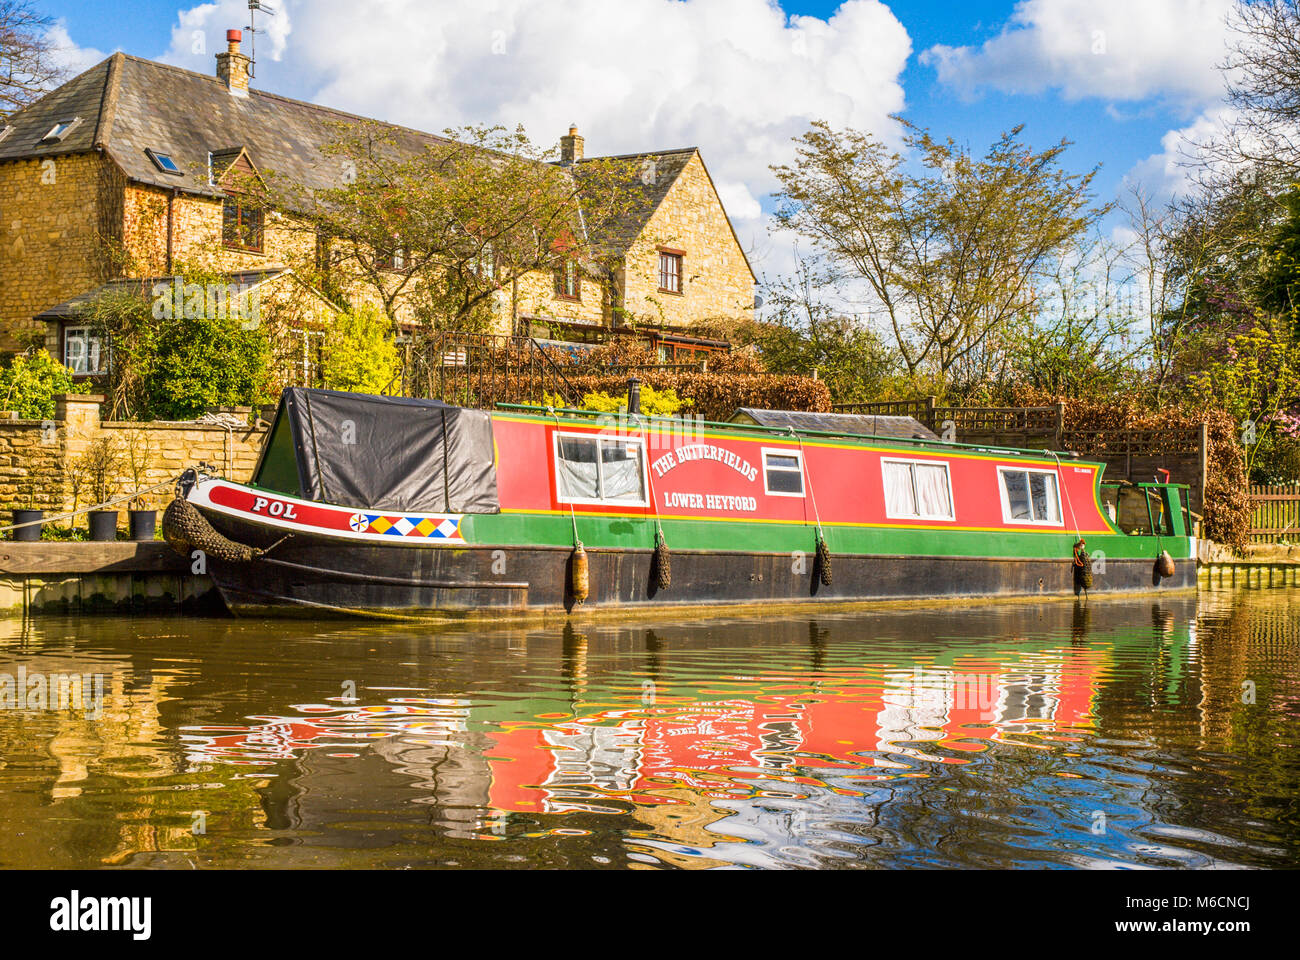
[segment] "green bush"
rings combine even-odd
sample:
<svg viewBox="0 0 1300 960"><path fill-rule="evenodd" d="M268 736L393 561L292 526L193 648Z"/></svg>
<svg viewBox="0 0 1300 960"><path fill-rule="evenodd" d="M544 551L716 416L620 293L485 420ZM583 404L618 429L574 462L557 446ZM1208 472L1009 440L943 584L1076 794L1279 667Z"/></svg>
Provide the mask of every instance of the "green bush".
<svg viewBox="0 0 1300 960"><path fill-rule="evenodd" d="M370 394L380 394L393 380L399 371L398 350L390 334L390 324L380 310L365 304L349 313L341 314L331 328L323 364L323 378L327 388Z"/></svg>
<svg viewBox="0 0 1300 960"><path fill-rule="evenodd" d="M55 412L55 397L60 394L84 392L89 388L74 382L68 369L56 361L44 349L28 354L20 354L13 357L7 366L0 369L0 409L16 411L21 419L38 420L53 419Z"/></svg>

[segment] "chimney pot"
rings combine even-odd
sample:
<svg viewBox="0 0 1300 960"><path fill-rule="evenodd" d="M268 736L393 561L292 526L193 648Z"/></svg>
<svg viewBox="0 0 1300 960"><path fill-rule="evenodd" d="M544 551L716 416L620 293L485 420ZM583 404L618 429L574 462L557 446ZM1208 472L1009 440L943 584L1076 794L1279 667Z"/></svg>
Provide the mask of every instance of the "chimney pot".
<svg viewBox="0 0 1300 960"><path fill-rule="evenodd" d="M242 32L236 28L226 31L228 50L216 55L217 66L216 74L225 84L230 94L241 98L249 96L249 80L251 59L240 51Z"/></svg>

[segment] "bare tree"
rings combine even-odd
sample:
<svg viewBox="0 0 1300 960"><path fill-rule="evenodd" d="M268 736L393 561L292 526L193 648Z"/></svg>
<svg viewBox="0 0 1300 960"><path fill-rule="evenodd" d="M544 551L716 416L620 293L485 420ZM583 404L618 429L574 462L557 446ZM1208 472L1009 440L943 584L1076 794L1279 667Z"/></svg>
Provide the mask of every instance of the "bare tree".
<svg viewBox="0 0 1300 960"><path fill-rule="evenodd" d="M53 20L38 13L28 0L0 0L0 121L5 119L42 95L64 73L52 57L52 49L45 31Z"/></svg>
<svg viewBox="0 0 1300 960"><path fill-rule="evenodd" d="M1236 113L1224 141L1206 147L1212 158L1270 167L1277 165L1294 172L1300 168L1300 0L1246 0L1229 16L1234 38L1231 53L1222 67L1228 78L1228 101Z"/></svg>

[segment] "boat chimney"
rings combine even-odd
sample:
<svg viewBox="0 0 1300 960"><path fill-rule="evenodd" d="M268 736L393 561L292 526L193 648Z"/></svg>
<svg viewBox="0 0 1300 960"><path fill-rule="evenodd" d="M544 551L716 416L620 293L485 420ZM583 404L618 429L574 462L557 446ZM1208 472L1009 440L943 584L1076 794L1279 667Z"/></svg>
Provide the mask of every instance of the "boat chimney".
<svg viewBox="0 0 1300 960"><path fill-rule="evenodd" d="M634 416L641 414L640 397L640 379L633 377L628 380L628 395L627 410L629 415Z"/></svg>

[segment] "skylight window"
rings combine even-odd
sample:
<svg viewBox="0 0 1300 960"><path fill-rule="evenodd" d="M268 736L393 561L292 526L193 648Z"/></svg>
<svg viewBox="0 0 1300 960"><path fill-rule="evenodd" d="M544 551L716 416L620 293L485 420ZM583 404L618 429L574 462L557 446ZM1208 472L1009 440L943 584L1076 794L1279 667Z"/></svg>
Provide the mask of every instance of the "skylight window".
<svg viewBox="0 0 1300 960"><path fill-rule="evenodd" d="M73 118L59 121L51 129L41 140L42 143L53 143L62 141L66 136L79 122L80 118L75 117Z"/></svg>
<svg viewBox="0 0 1300 960"><path fill-rule="evenodd" d="M158 152L151 149L146 149L146 153L155 165L164 173L179 176L183 175L183 172L170 154Z"/></svg>
<svg viewBox="0 0 1300 960"><path fill-rule="evenodd" d="M8 125L0 128L0 142L2 142L11 132L13 128L12 125Z"/></svg>

